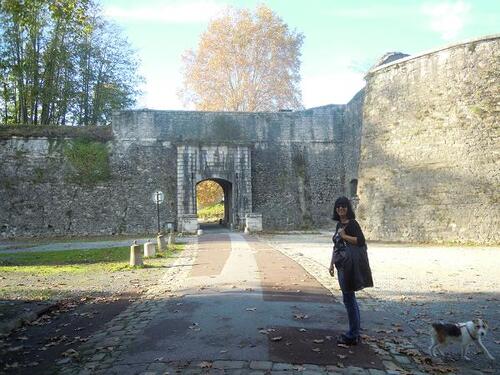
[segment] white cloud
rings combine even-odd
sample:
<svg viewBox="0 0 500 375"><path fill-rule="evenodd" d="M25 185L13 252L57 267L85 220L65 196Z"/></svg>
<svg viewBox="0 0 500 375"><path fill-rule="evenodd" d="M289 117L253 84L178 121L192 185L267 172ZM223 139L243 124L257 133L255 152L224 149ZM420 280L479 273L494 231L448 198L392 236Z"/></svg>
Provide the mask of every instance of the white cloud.
<svg viewBox="0 0 500 375"><path fill-rule="evenodd" d="M368 4L363 6L357 5L351 5L348 3L346 7L333 7L324 11L333 17L346 18L356 20L372 20L384 18L385 19L389 19L395 17L405 17L411 14L412 8L408 6L404 3L400 4L396 3L386 5L378 3L366 3Z"/></svg>
<svg viewBox="0 0 500 375"><path fill-rule="evenodd" d="M181 1L166 3L159 3L156 5L140 5L126 8L117 6L109 6L104 10L106 15L111 18L128 21L152 21L168 23L190 23L208 21L223 9L223 5L219 4L212 0L196 0L194 1Z"/></svg>
<svg viewBox="0 0 500 375"><path fill-rule="evenodd" d="M359 90L364 87L365 83L362 73L357 73L346 69L345 71L338 70L334 73L319 75L304 76L302 82L302 87L303 103L306 108L310 108L330 104L347 104Z"/></svg>
<svg viewBox="0 0 500 375"><path fill-rule="evenodd" d="M436 4L427 4L422 6L422 12L426 15L430 17L430 26L432 30L440 33L442 39L447 40L452 39L457 36L463 27L466 19L471 8L469 4L467 4L462 1L458 1L453 3L447 2Z"/></svg>

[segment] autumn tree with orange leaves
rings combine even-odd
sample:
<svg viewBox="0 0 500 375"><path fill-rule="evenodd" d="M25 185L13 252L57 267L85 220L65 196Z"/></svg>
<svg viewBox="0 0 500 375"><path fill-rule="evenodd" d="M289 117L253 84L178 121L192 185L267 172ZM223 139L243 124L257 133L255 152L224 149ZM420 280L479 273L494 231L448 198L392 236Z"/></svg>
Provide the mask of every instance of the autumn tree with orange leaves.
<svg viewBox="0 0 500 375"><path fill-rule="evenodd" d="M183 73L184 79L179 95L187 106L194 106L196 110L213 111L275 111L281 109L301 109L300 72L300 51L303 41L303 34L292 30L270 9L261 4L254 12L247 9L228 8L224 14L210 23L207 30L202 34L197 50L187 50L183 56L184 69Z"/></svg>

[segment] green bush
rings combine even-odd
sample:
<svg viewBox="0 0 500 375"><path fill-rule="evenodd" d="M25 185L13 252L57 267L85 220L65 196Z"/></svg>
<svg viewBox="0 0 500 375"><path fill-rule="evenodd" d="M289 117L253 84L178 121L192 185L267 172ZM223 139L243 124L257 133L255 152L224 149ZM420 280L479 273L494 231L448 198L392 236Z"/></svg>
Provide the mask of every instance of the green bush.
<svg viewBox="0 0 500 375"><path fill-rule="evenodd" d="M68 175L68 181L81 185L91 185L108 180L110 176L109 157L108 149L105 144L84 138L68 141L65 145L64 150L64 154L68 160L71 166L71 171Z"/></svg>
<svg viewBox="0 0 500 375"><path fill-rule="evenodd" d="M198 218L203 220L206 221L214 221L225 218L224 217L224 204L222 203L216 203L218 204L211 205L198 210Z"/></svg>

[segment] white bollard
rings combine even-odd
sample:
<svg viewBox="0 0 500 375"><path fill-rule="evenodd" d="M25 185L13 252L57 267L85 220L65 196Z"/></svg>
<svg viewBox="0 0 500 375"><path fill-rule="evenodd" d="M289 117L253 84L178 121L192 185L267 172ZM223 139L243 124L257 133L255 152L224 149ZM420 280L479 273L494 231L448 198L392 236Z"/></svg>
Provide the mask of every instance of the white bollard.
<svg viewBox="0 0 500 375"><path fill-rule="evenodd" d="M156 250L155 245L153 242L149 242L144 243L144 256L147 257L154 257L156 254Z"/></svg>
<svg viewBox="0 0 500 375"><path fill-rule="evenodd" d="M136 241L133 242L135 243L131 245L130 250L130 266L141 266L143 265L143 261L141 249L140 245L136 244Z"/></svg>
<svg viewBox="0 0 500 375"><path fill-rule="evenodd" d="M158 252L162 252L166 250L164 235L160 234L157 236L157 240Z"/></svg>
<svg viewBox="0 0 500 375"><path fill-rule="evenodd" d="M175 245L175 234L174 232L170 232L168 236L167 245L169 247L173 245L174 243Z"/></svg>
<svg viewBox="0 0 500 375"><path fill-rule="evenodd" d="M203 234L203 230L202 229L198 229L197 231L197 235L199 236Z"/></svg>

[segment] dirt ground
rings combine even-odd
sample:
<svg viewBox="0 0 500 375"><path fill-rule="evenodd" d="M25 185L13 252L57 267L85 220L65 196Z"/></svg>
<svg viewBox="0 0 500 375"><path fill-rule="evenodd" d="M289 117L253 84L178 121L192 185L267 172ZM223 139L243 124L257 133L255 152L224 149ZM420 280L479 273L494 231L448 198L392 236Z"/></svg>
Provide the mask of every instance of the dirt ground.
<svg viewBox="0 0 500 375"><path fill-rule="evenodd" d="M158 279L171 262L169 258L147 259L147 264L153 267L112 272L96 271L89 273L74 273L43 275L30 275L15 273L0 275L0 321L5 331L0 336L0 373L17 374L40 374L49 373L52 365L71 356L71 347L83 342L106 323L125 309L152 285L156 284ZM29 321L8 334L4 334L12 323L19 323L19 316L26 317Z"/></svg>

